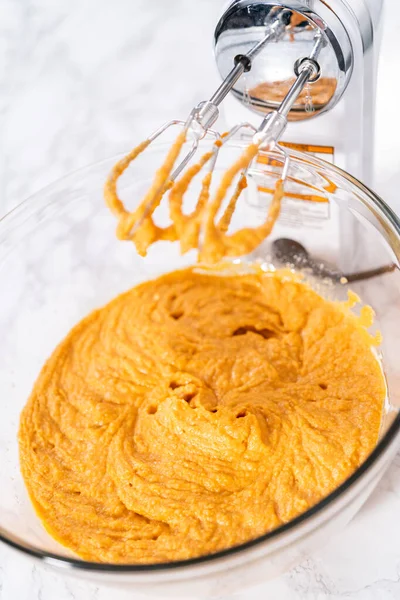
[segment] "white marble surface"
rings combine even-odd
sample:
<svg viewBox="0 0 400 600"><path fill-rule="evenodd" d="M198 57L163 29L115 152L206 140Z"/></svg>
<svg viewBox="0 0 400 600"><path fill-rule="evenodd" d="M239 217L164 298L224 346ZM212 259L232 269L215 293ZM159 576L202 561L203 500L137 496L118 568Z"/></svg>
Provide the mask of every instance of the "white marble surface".
<svg viewBox="0 0 400 600"><path fill-rule="evenodd" d="M112 0L0 0L0 209L10 208L40 188L70 171L130 147L133 141L171 116L183 117L192 105L211 91L217 82L211 51L211 35L222 0ZM400 461L398 457L364 508L343 533L300 566L279 579L235 596L242 600L259 600L266 598L320 600L327 598L366 600L400 599ZM378 91L377 190L394 208L400 210L397 188L400 183L400 134L396 111L386 108L386 101L396 91L392 76L398 69L399 50L398 21L400 6L396 0L387 0L387 5ZM75 582L41 570L6 547L0 546L0 600L125 600L137 598L134 591L120 593L80 582Z"/></svg>

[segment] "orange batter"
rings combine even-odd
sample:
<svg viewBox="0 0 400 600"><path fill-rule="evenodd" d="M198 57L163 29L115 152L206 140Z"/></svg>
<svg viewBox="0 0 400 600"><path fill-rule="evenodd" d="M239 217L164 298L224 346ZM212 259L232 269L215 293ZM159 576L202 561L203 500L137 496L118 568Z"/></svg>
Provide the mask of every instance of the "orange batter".
<svg viewBox="0 0 400 600"><path fill-rule="evenodd" d="M157 241L179 241L182 254L191 249L199 249L199 260L209 263L217 263L225 257L236 257L248 254L257 248L271 232L280 212L281 202L284 195L283 180L277 180L269 210L264 223L258 226L240 229L232 234L227 233L236 204L241 193L247 185L246 170L260 151L259 144L251 143L224 174L213 197L210 201L211 171L203 177L201 191L194 209L188 216L182 211L183 197L193 179L211 159L222 143L220 139L216 142L213 149L202 156L199 162L191 166L178 181L172 183L170 176L176 160L185 142L186 132L181 132L171 147L163 163L156 173L155 177L147 193L132 212L128 211L117 193L117 183L120 177L128 167L149 145L149 140L143 142L117 163L113 168L105 184L104 193L107 205L118 219L117 234L118 239L133 241L139 255L145 256L149 247ZM169 201L171 224L163 229L154 223L153 214L167 190L170 190ZM221 208L229 190L238 174L239 180L225 210L220 220L216 222L217 213ZM203 224L204 241L200 241Z"/></svg>
<svg viewBox="0 0 400 600"><path fill-rule="evenodd" d="M371 347L378 341L368 334L372 310L364 307L359 318L353 315L349 305L327 301L302 282L282 272L265 273L255 268L244 274L192 268L165 275L129 290L81 321L60 344L42 370L21 417L19 440L22 472L33 503L50 534L85 559L115 563L149 563L182 559L209 553L244 542L288 522L332 491L361 464L377 442L385 391L385 380Z"/></svg>

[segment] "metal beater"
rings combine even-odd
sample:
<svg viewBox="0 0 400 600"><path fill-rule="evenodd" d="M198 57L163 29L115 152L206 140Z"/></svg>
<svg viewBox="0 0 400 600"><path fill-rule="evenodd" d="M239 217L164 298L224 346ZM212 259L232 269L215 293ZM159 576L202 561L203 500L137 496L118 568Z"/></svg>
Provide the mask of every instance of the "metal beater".
<svg viewBox="0 0 400 600"><path fill-rule="evenodd" d="M284 158L283 169L280 180L285 180L288 166L288 154L276 145L287 125L289 112L306 85L312 84L319 79L321 72L320 66L317 61L321 51L328 43L322 30L316 29L311 48L307 56L298 57L294 65L294 82L278 107L265 117L257 129L246 121L235 126L227 133L222 135L212 129L219 115L219 105L235 85L243 74L251 70L259 55L266 45L276 42L284 35L291 26L291 21L296 13L283 7L274 7L269 11L264 23L264 35L243 54L234 55L234 65L220 86L208 101L201 102L192 110L185 122L176 120L166 123L116 165L106 185L105 194L107 202L119 220L117 234L120 239L128 239L134 241L139 253L145 254L149 245L157 239L172 240L181 239L173 230L173 226L163 230L155 225L152 216L166 191L170 190L180 174L183 182L181 198L194 176L208 163L208 173L204 179L199 201L203 206L208 200L212 173L221 147L242 129L248 130L252 135L249 151L238 164L238 170L241 174L230 204L232 213L242 190L245 186L244 182L248 168L261 148L273 149L282 154ZM164 163L157 172L151 188L133 213L129 213L118 198L116 190L117 179L132 161L171 126L180 126L180 133L168 153ZM198 163L191 166L183 173L198 149L199 143L205 136L209 136L215 140L212 149L203 155ZM176 164L186 141L191 143L190 147L178 164ZM229 224L232 214L225 219L225 230Z"/></svg>

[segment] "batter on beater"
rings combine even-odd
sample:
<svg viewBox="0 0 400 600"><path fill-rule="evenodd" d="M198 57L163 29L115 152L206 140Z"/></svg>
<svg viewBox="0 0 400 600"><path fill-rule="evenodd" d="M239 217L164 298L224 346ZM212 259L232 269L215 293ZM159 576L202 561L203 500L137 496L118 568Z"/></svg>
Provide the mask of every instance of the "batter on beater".
<svg viewBox="0 0 400 600"><path fill-rule="evenodd" d="M318 77L319 65L315 60L326 42L320 32L315 37L310 57L303 59L298 68L298 74L278 109L269 113L262 121L258 129L246 123L240 124L221 136L212 131L216 139L212 149L201 157L199 161L188 168L181 177L177 179L197 149L199 140L211 131L208 126L215 121L218 115L217 104L232 87L234 79L230 76L237 70L236 77L244 72L245 57L239 57L233 70L210 101L201 103L193 109L175 141L170 148L164 161L157 171L147 193L132 212L127 210L117 191L118 180L131 163L162 133L177 122L171 121L152 134L115 165L105 185L105 195L106 203L118 220L117 235L119 239L133 241L139 254L145 256L150 245L158 241L180 241L182 253L193 248L199 250L199 260L214 264L227 257L236 257L249 254L270 234L280 211L281 201L284 195L284 180L288 164L287 156L277 143L286 127L289 111L306 86ZM269 210L262 225L237 231L232 234L227 233L236 204L243 190L247 185L247 173L254 159L260 155L262 147L284 155L282 177L278 177ZM253 131L251 141L233 165L227 169L218 185L213 197L209 197L214 165L221 147L243 128ZM194 177L207 165L209 169L202 180L201 191L194 209L190 215L184 215L182 211L183 197ZM156 225L152 217L168 190L171 224L164 229ZM223 205L229 190L238 176L234 191L220 220L216 222L217 215ZM176 169L176 163L190 134L194 140L192 148L182 159Z"/></svg>
<svg viewBox="0 0 400 600"><path fill-rule="evenodd" d="M163 164L159 169L148 192L133 213L127 210L117 194L117 183L119 178L130 164L147 146L141 144L115 165L105 185L105 197L107 204L118 219L117 235L119 239L133 241L139 254L145 256L149 246L158 241L180 241L182 253L194 248L199 250L199 262L216 263L224 258L243 256L254 250L270 233L278 217L284 192L282 180L278 178L273 197L265 222L257 227L244 228L231 234L227 233L237 201L242 191L247 185L246 176L241 174L236 189L219 221L215 222L217 215L236 176L247 168L259 152L259 146L251 143L243 152L238 159L224 174L212 200L210 200L211 173L207 173L203 179L201 192L194 210L188 216L182 211L183 197L194 177L214 155L212 151L205 153L199 162L191 167L181 179L174 183L168 179L176 159L185 141L185 134L180 134L172 146ZM172 224L163 229L153 222L153 214L168 189L169 191L169 202ZM200 246L200 234L203 225L204 240Z"/></svg>

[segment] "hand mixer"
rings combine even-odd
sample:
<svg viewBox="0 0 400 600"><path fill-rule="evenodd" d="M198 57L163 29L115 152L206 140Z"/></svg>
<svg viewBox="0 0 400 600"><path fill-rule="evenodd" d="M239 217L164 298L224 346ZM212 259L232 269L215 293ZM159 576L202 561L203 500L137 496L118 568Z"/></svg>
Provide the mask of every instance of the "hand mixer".
<svg viewBox="0 0 400 600"><path fill-rule="evenodd" d="M186 121L173 120L162 126L115 165L105 187L106 202L119 220L117 234L119 238L134 241L139 253L144 255L149 245L157 240L180 240L182 252L199 245L200 226L204 225L204 237L202 245L201 258L214 261L226 256L237 256L251 251L269 234L278 215L283 191L283 182L287 173L288 157L284 150L276 145L287 125L287 117L291 108L306 85L314 83L320 76L320 67L317 60L321 50L326 44L322 31L316 31L309 56L299 57L294 66L295 79L287 94L277 109L264 118L258 129L246 122L238 124L222 136L211 128L219 116L218 106L243 74L251 70L253 62L267 44L278 40L286 31L295 15L290 9L274 7L265 19L265 35L244 54L234 56L234 66L218 89L209 100L199 103L191 112ZM231 235L227 232L240 193L246 186L246 173L252 161L257 155L261 147L276 150L284 157L284 164L265 223L257 228L243 229ZM155 140L168 129L174 126L180 127L179 134L166 156L164 163L156 173L151 187L134 212L127 212L116 191L117 180L129 165L134 160ZM248 129L253 135L251 142L245 151L223 177L211 202L209 198L212 174L220 148L242 129ZM183 196L193 179L207 163L208 168L195 209L190 215L183 215L182 210ZM154 223L153 214L168 189L172 224L163 230ZM200 157L199 162L191 166L183 173L196 152L200 140L207 136L215 140L211 149ZM239 181L225 211L217 225L214 221L232 182L240 172ZM191 146L176 167L176 163L187 139L191 141Z"/></svg>
<svg viewBox="0 0 400 600"><path fill-rule="evenodd" d="M180 240L182 251L199 247L200 237L202 242L200 257L215 260L224 256L237 256L251 251L269 234L279 213L284 181L288 166L288 155L277 143L294 113L302 115L302 119L329 111L336 107L344 92L352 81L356 46L353 22L345 17L342 0L329 5L319 0L304 3L300 0L289 0L290 4L277 0L234 0L228 7L217 26L215 36L218 68L226 78L210 100L197 104L185 122L175 120L164 125L116 165L107 183L105 193L108 204L119 220L117 232L119 238L133 240L139 253L144 255L149 245L157 240ZM283 159L283 167L265 222L257 228L243 229L231 235L226 234L238 199L245 186L247 170L261 148L278 152ZM133 212L128 212L118 197L116 187L118 178L132 161L171 126L180 126L180 132L146 195ZM211 129L218 117L220 104L230 91L252 109L264 113L272 108L258 128L246 121L234 126L227 134L220 135ZM235 164L226 172L210 201L212 173L221 147L241 130L246 130L250 139L248 148ZM195 209L189 216L182 213L183 197L193 179L206 164L207 169ZM171 225L166 228L157 227L152 215L169 189ZM214 144L196 163L188 166L204 136L214 138ZM235 176L239 177L235 190L219 222L214 223ZM366 12L357 11L364 42L369 40ZM295 77L288 75L287 70L279 70L289 55ZM177 165L183 146L190 142L189 149ZM282 82L289 86L282 98ZM276 74L276 80L270 78L271 72ZM342 131L342 137L348 136L348 131Z"/></svg>

